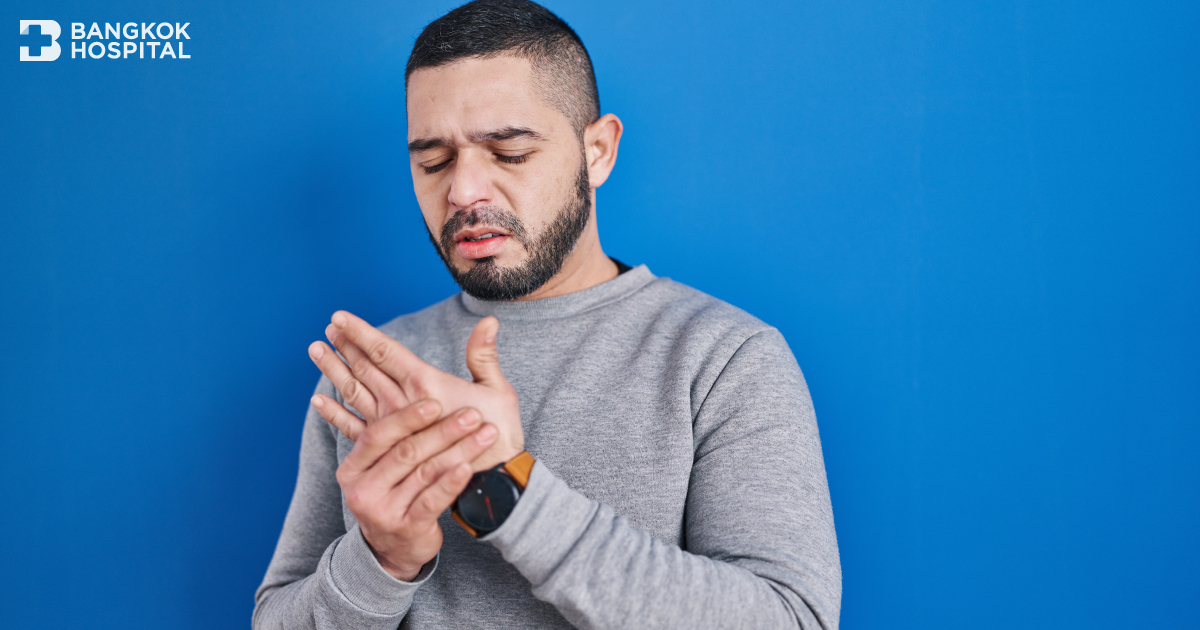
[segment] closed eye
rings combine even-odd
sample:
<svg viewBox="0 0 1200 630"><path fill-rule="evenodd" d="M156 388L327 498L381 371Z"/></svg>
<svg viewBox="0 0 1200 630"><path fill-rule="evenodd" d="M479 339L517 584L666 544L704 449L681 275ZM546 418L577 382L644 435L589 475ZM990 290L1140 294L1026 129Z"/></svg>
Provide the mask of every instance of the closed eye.
<svg viewBox="0 0 1200 630"><path fill-rule="evenodd" d="M441 163L431 166L422 167L427 175L436 173L448 166L453 159L449 159Z"/></svg>
<svg viewBox="0 0 1200 630"><path fill-rule="evenodd" d="M499 154L495 154L498 160L504 163L513 164L517 164L525 162L529 155L528 153L522 155L510 156Z"/></svg>

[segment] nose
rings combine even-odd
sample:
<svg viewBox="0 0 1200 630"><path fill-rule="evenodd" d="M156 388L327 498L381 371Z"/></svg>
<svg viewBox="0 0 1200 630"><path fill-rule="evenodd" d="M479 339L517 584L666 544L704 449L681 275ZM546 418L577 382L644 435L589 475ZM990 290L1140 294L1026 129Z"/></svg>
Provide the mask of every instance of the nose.
<svg viewBox="0 0 1200 630"><path fill-rule="evenodd" d="M454 210L464 210L476 205L485 205L492 200L492 190L489 172L489 165L485 152L473 149L460 150L455 159L448 197L448 201Z"/></svg>

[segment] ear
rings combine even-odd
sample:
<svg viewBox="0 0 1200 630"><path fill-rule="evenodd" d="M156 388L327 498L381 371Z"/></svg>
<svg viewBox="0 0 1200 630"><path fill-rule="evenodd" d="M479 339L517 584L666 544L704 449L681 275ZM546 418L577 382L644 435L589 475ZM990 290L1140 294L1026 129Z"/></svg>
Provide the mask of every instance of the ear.
<svg viewBox="0 0 1200 630"><path fill-rule="evenodd" d="M585 129L584 140L584 146L588 169L590 188L597 188L605 182L614 167L617 158L619 142L623 131L623 124L617 116L610 113L599 118Z"/></svg>

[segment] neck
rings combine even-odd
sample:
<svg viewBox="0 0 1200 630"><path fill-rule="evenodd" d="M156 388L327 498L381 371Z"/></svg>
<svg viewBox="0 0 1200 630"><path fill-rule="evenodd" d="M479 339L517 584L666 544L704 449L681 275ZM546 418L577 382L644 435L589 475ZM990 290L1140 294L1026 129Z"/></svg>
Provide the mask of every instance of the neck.
<svg viewBox="0 0 1200 630"><path fill-rule="evenodd" d="M517 300L519 301L532 300L558 296L580 291L613 279L618 275L617 265L603 252L599 239L594 206L593 204L592 216L572 252L564 262L563 267L539 289Z"/></svg>

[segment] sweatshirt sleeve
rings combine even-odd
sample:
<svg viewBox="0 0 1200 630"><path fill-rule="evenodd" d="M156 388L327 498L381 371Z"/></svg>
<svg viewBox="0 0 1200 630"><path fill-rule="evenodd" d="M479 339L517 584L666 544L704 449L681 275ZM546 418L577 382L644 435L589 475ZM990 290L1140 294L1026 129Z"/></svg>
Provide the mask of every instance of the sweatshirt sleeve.
<svg viewBox="0 0 1200 630"><path fill-rule="evenodd" d="M837 629L840 614L841 574L831 505L814 411L805 381L783 337L772 328L749 337L734 354L713 384L694 420L695 455L685 513L685 549L635 528L609 506L592 500L569 487L540 462L536 464L525 492L505 524L486 538L532 583L534 596L553 605L578 628L770 628Z"/></svg>
<svg viewBox="0 0 1200 630"><path fill-rule="evenodd" d="M413 582L404 582L391 577L377 562L356 523L347 533L341 506L341 493L335 475L338 464L335 431L310 405L304 426L297 483L278 543L263 582L256 593L252 625L255 630L359 628L366 629L395 629L409 610L415 591L434 571L436 560L426 565ZM336 396L335 387L322 376L316 392Z"/></svg>

